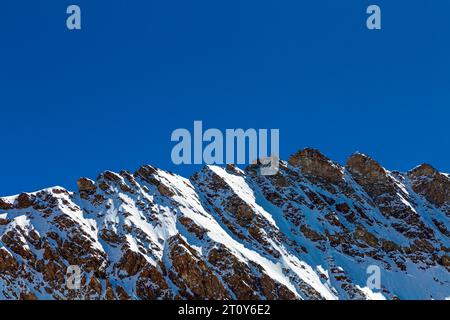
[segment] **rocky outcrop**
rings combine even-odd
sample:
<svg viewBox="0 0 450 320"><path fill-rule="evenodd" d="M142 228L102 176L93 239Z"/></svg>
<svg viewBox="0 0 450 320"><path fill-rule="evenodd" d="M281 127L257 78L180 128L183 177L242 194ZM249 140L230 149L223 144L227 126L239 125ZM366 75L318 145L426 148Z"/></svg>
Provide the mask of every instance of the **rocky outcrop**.
<svg viewBox="0 0 450 320"><path fill-rule="evenodd" d="M395 192L393 181L389 178L385 169L377 162L368 156L361 153L356 153L348 158L346 168L350 173L358 184L362 186L367 193L372 197L376 197L384 194L385 193L390 193Z"/></svg>
<svg viewBox="0 0 450 320"><path fill-rule="evenodd" d="M18 196L14 205L15 208L20 209L25 209L31 207L33 204L33 200L31 196L26 193L23 193Z"/></svg>
<svg viewBox="0 0 450 320"><path fill-rule="evenodd" d="M0 209L3 210L11 210L13 207L13 205L6 201L0 198Z"/></svg>
<svg viewBox="0 0 450 320"><path fill-rule="evenodd" d="M208 266L184 240L180 236L175 236L169 240L169 257L171 260L171 267L169 273L170 279L177 285L180 290L179 294L181 298L190 298L214 300L220 300L229 299L232 297L217 277Z"/></svg>
<svg viewBox="0 0 450 320"><path fill-rule="evenodd" d="M298 167L305 176L314 181L318 181L316 180L319 179L335 184L342 182L343 175L343 171L341 170L340 166L333 162L322 154L321 152L315 149L306 148L306 149L300 151L290 157L288 163L295 167Z"/></svg>
<svg viewBox="0 0 450 320"><path fill-rule="evenodd" d="M423 196L430 202L439 207L446 205L450 205L450 178L440 173L435 169L431 166L427 164L423 164L419 166L408 172L408 176L411 180L413 191ZM450 210L446 212L450 214Z"/></svg>
<svg viewBox="0 0 450 320"><path fill-rule="evenodd" d="M95 193L97 189L95 182L87 178L80 178L77 182L78 190L80 194L80 197L86 199L91 195Z"/></svg>

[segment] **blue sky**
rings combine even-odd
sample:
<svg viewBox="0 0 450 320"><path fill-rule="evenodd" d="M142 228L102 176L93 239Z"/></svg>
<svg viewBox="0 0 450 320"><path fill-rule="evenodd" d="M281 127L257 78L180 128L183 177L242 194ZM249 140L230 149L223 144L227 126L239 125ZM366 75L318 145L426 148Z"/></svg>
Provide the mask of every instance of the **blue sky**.
<svg viewBox="0 0 450 320"><path fill-rule="evenodd" d="M103 170L134 170L145 162L189 176L196 167L172 165L170 134L176 128L192 128L194 120L202 120L205 128L280 128L281 157L286 158L300 148L315 147L342 164L353 151L365 152L390 169L407 170L423 162L429 162L441 171L450 172L450 51L448 14L450 5L447 1L403 0L389 1L335 0L293 1L213 1L209 0L129 1L31 1L3 0L0 6L0 118L1 124L0 153L0 195L8 195L58 185L73 189L79 176L95 177ZM82 9L82 30L73 32L65 29L66 6L77 3ZM382 31L370 31L365 28L366 9L369 4L378 4L382 10Z"/></svg>

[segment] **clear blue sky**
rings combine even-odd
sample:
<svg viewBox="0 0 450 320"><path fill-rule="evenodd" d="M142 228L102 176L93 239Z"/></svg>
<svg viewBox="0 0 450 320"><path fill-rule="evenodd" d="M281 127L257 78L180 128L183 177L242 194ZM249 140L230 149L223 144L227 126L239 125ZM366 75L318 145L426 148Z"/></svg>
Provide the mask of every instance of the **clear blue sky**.
<svg viewBox="0 0 450 320"><path fill-rule="evenodd" d="M195 167L176 167L170 161L171 131L180 127L191 128L194 120L203 120L204 127L229 128L280 128L281 155L285 158L300 148L315 147L342 164L356 150L369 154L387 168L405 171L423 162L430 163L442 171L450 172L450 24L449 20L450 2L421 0L371 1L356 0L340 1L330 0L298 1L232 0L104 1L96 0L48 1L2 0L0 8L0 195L8 195L58 185L73 189L79 176L95 177L103 170L135 169L145 162L189 176ZM66 6L77 3L82 9L82 31L70 32L65 27ZM382 10L382 31L370 31L365 28L366 9L369 4L379 4Z"/></svg>

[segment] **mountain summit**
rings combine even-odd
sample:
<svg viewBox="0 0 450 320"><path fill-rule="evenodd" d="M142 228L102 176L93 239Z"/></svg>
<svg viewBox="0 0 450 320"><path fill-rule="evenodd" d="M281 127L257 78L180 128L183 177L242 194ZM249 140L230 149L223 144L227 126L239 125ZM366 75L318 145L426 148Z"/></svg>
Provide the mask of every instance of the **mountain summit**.
<svg viewBox="0 0 450 320"><path fill-rule="evenodd" d="M390 171L366 155L355 152L342 167L314 149L305 149L280 162L279 172L271 177L258 175L258 165L252 165L243 170L231 165L225 167L207 166L189 179L146 165L133 173L105 171L94 180L84 178L78 179L78 191L73 192L57 187L0 199L0 299L444 299L450 297L450 175L439 172L428 164L421 165L406 173ZM81 271L79 289L68 286L68 269ZM371 287L367 281L373 269L379 268L380 288Z"/></svg>

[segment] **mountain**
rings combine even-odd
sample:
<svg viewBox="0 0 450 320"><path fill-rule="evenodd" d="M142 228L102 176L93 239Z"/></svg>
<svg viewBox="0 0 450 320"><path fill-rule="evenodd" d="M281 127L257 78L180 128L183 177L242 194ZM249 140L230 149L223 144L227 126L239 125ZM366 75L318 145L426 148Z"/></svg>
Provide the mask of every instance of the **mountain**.
<svg viewBox="0 0 450 320"><path fill-rule="evenodd" d="M86 178L79 179L77 193L57 187L0 199L0 299L429 299L450 298L450 176L424 164L404 173L386 170L374 160L361 153L351 154L345 166L340 166L313 148L296 152L288 161L280 161L280 170L275 176L258 175L259 166L255 164L242 170L231 165L225 167L207 166L189 179L146 165L133 173L104 171L95 181ZM74 269L67 273L69 266L78 266L81 272L80 289L68 287L67 283ZM379 289L369 286L367 280L378 266L381 272Z"/></svg>

